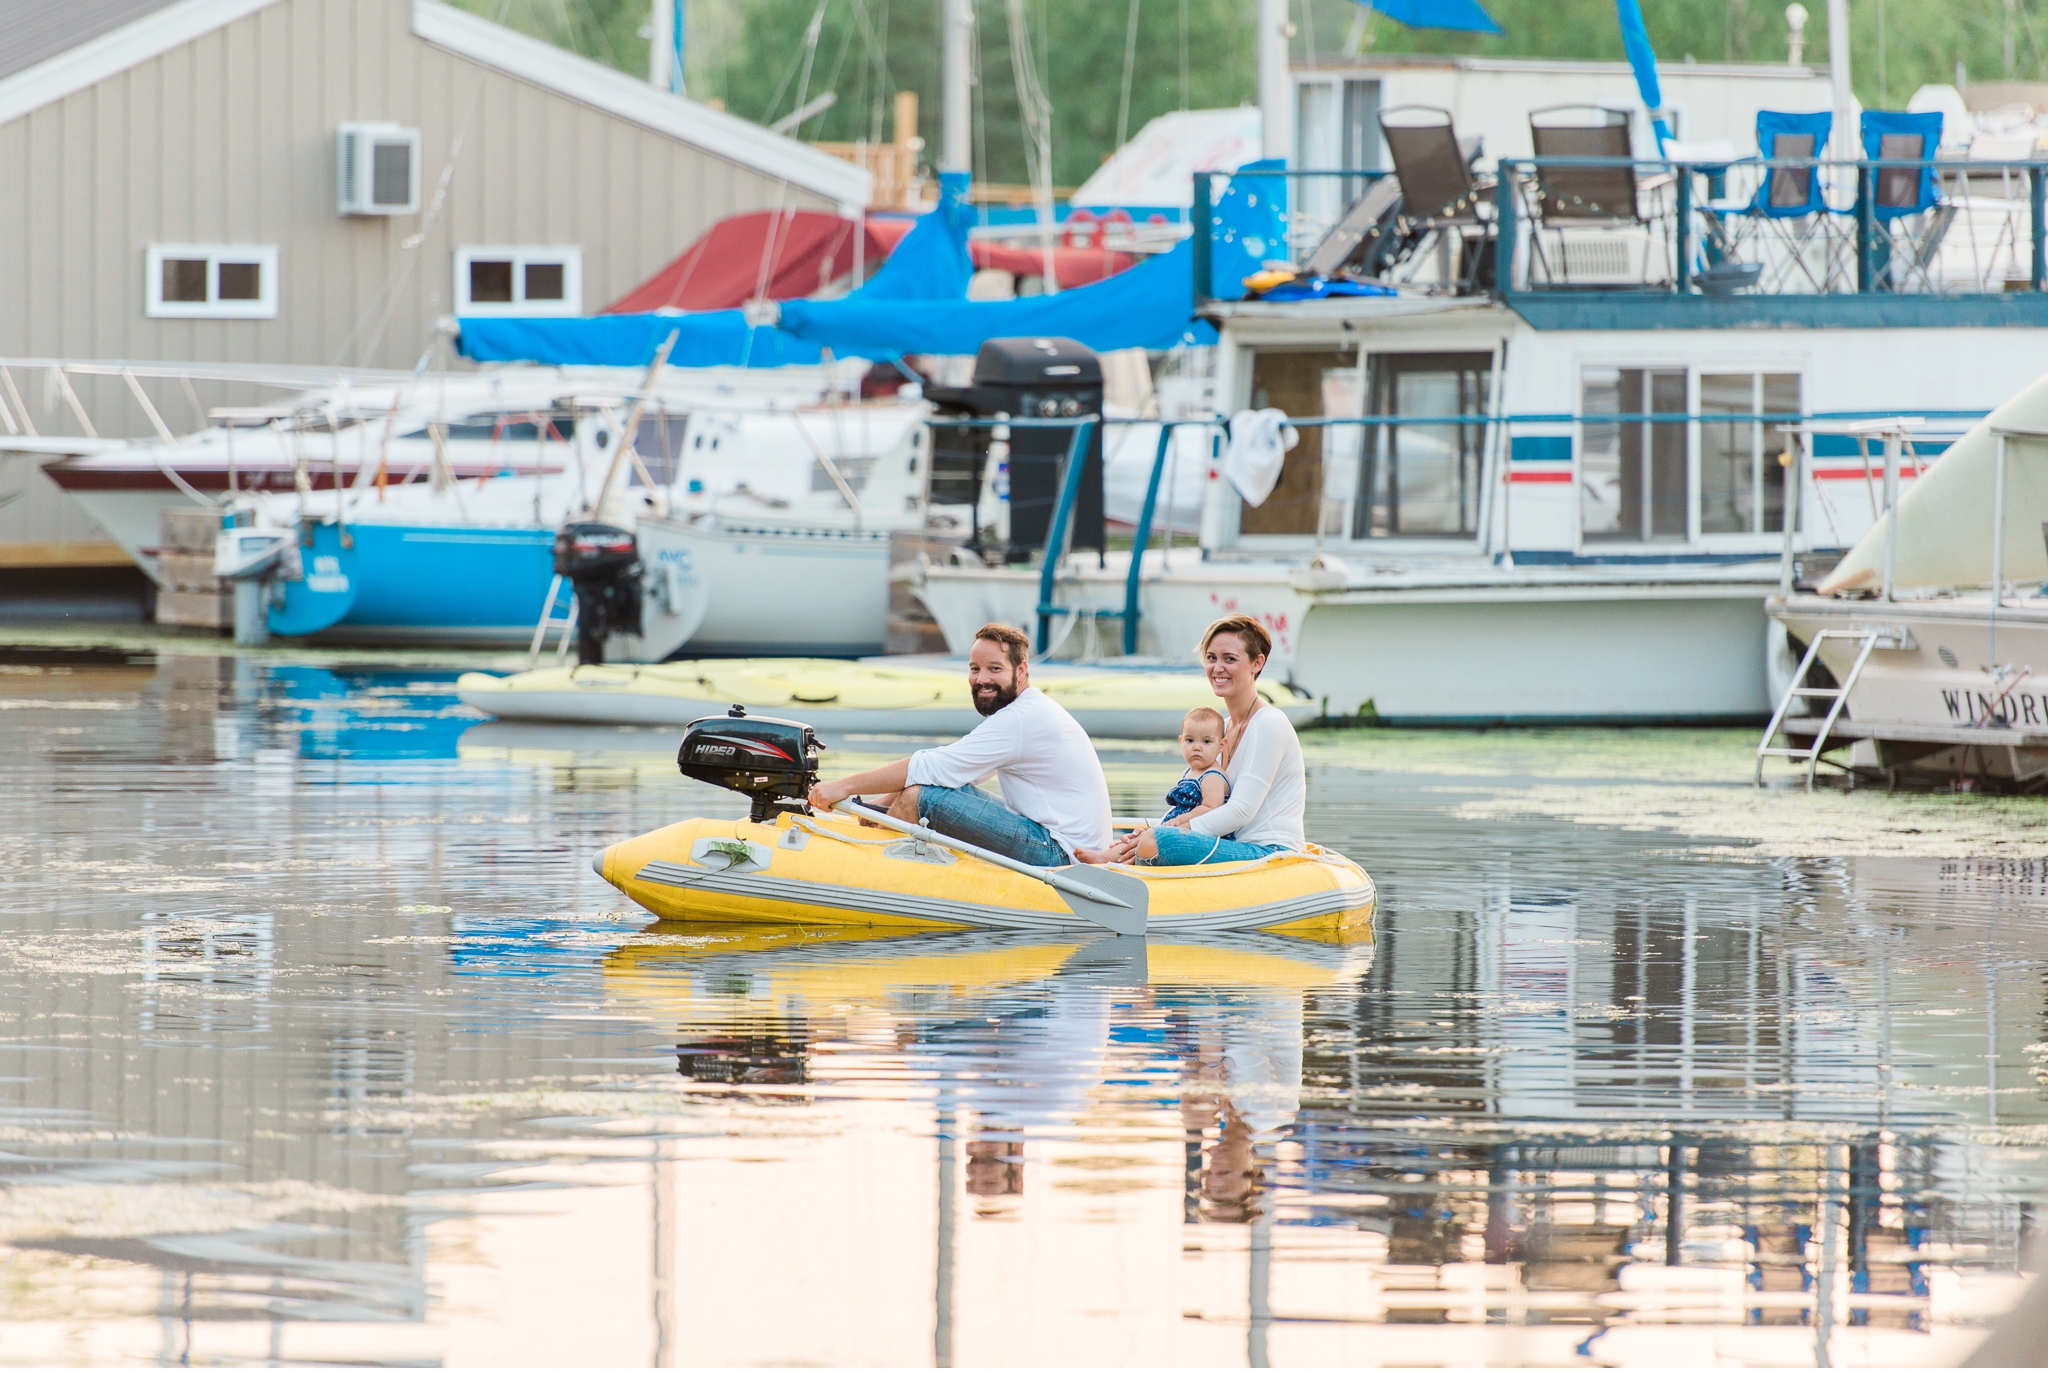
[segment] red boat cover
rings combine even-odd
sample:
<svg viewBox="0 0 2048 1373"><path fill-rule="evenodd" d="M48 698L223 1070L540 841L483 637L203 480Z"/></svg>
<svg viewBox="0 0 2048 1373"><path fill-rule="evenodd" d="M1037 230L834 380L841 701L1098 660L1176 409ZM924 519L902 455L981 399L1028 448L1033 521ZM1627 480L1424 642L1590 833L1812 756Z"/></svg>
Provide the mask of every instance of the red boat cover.
<svg viewBox="0 0 2048 1373"><path fill-rule="evenodd" d="M652 277L603 309L604 314L640 313L668 309L702 311L736 308L753 299L786 300L812 296L853 271L855 222L823 211L791 210L750 213L723 219ZM1051 251L1054 274L1061 289L1083 285L1125 270L1137 260L1130 255L1093 247L1056 246ZM1045 275L1045 251L973 239L968 246L975 269L999 268L1023 276ZM869 217L857 229L866 236L862 249L866 271L873 272L915 223L910 217Z"/></svg>
<svg viewBox="0 0 2048 1373"><path fill-rule="evenodd" d="M1123 271L1137 260L1131 255L1095 247L1057 246L1051 249L1053 272L1060 288L1070 288L1090 283ZM993 268L1010 271L1019 277L1045 275L1045 250L1037 247L1018 246L981 240L970 240L969 249L972 262L976 270Z"/></svg>
<svg viewBox="0 0 2048 1373"><path fill-rule="evenodd" d="M702 311L736 308L755 298L782 300L810 296L851 272L856 264L854 233L865 232L864 257L868 271L879 265L913 223L907 219L867 219L864 225L821 211L792 210L749 213L721 220L661 271L605 308L602 313L635 313L671 309Z"/></svg>

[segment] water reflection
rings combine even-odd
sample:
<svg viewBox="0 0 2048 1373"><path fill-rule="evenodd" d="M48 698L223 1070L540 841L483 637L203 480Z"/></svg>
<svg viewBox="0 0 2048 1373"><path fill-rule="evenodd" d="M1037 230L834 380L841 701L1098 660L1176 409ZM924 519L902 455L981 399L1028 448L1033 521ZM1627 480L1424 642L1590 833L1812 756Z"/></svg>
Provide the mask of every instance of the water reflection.
<svg viewBox="0 0 2048 1373"><path fill-rule="evenodd" d="M34 1363L259 1360L490 1363L1397 1363L1940 1362L1960 1356L2016 1294L2048 1146L2047 872L2023 861L1760 861L1687 839L1453 813L1519 781L1376 772L1373 737L1312 741L1312 828L1371 867L1384 894L1374 941L1344 945L1262 936L1172 942L754 931L647 923L586 870L595 845L732 799L676 780L664 733L504 731L461 714L441 673L128 655L0 665L0 738L16 765L0 789L0 875L10 915L0 954L0 1358ZM1148 803L1171 757L1134 748L1109 760L1118 791ZM848 738L833 752L842 767L901 746Z"/></svg>

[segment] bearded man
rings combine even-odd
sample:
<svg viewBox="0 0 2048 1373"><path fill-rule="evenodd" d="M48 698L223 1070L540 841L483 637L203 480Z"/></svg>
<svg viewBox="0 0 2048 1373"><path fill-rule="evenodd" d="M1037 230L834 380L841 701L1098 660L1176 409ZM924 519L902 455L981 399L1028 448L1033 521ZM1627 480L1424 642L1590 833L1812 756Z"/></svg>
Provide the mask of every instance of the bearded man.
<svg viewBox="0 0 2048 1373"><path fill-rule="evenodd" d="M1035 866L1058 866L1073 863L1075 850L1101 850L1111 838L1111 814L1106 779L1089 737L1066 710L1029 684L1027 636L1011 626L989 623L978 630L969 655L968 678L973 701L984 721L962 739L855 775L819 784L807 797L812 807L825 811L850 796L865 795L899 819L920 821L938 832ZM973 785L993 772L1003 796L1000 802Z"/></svg>

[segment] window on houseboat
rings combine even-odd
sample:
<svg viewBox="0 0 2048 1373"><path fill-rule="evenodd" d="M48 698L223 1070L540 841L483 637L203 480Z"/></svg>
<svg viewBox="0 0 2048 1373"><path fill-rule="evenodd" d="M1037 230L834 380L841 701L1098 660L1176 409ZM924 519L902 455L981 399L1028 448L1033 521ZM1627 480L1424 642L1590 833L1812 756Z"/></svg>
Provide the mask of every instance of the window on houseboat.
<svg viewBox="0 0 2048 1373"><path fill-rule="evenodd" d="M1687 409L1687 375L1685 369L1586 368L1582 375L1581 413L1583 420L1579 473L1583 536L1590 541L1641 542L1682 541L1688 537L1688 503L1686 421L1651 422L1647 415L1683 415ZM1602 415L1617 416L1613 421L1599 420Z"/></svg>
<svg viewBox="0 0 2048 1373"><path fill-rule="evenodd" d="M1315 534L1326 518L1326 469L1333 474L1343 469L1324 460L1358 453L1355 425L1332 428L1301 428L1299 444L1286 454L1278 483L1262 505L1242 509L1239 532L1249 535ZM1273 351L1257 352L1252 364L1252 408L1278 408L1293 417L1315 417L1360 414L1357 355L1344 351Z"/></svg>
<svg viewBox="0 0 2048 1373"><path fill-rule="evenodd" d="M1352 537L1472 536L1476 533L1487 425L1412 423L1417 419L1483 417L1488 411L1492 359L1489 353L1376 354L1369 360L1368 414L1405 422L1370 427L1362 437L1356 494L1352 506Z"/></svg>
<svg viewBox="0 0 2048 1373"><path fill-rule="evenodd" d="M1801 412L1800 377L1787 374L1703 374L1699 377L1701 533L1764 533L1783 528L1783 479L1774 455L1784 446L1773 422L1749 418L1721 421L1708 419L1714 415L1797 415Z"/></svg>

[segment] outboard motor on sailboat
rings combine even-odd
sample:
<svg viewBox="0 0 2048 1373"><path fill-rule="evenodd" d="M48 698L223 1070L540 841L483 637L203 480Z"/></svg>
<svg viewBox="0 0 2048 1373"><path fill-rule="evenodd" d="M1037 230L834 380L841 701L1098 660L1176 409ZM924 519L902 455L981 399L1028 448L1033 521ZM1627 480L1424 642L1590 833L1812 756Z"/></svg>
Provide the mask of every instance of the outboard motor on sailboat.
<svg viewBox="0 0 2048 1373"><path fill-rule="evenodd" d="M818 756L821 747L811 726L773 717L751 717L736 703L727 715L701 718L688 724L678 755L679 770L684 776L739 792L751 800L750 820L755 823L769 823L780 810L806 811L805 798L819 781Z"/></svg>
<svg viewBox="0 0 2048 1373"><path fill-rule="evenodd" d="M557 532L554 548L554 572L573 583L576 598L579 663L600 665L604 660L604 643L612 634L637 635L642 632L642 568L634 533L611 525L585 522L566 525Z"/></svg>

